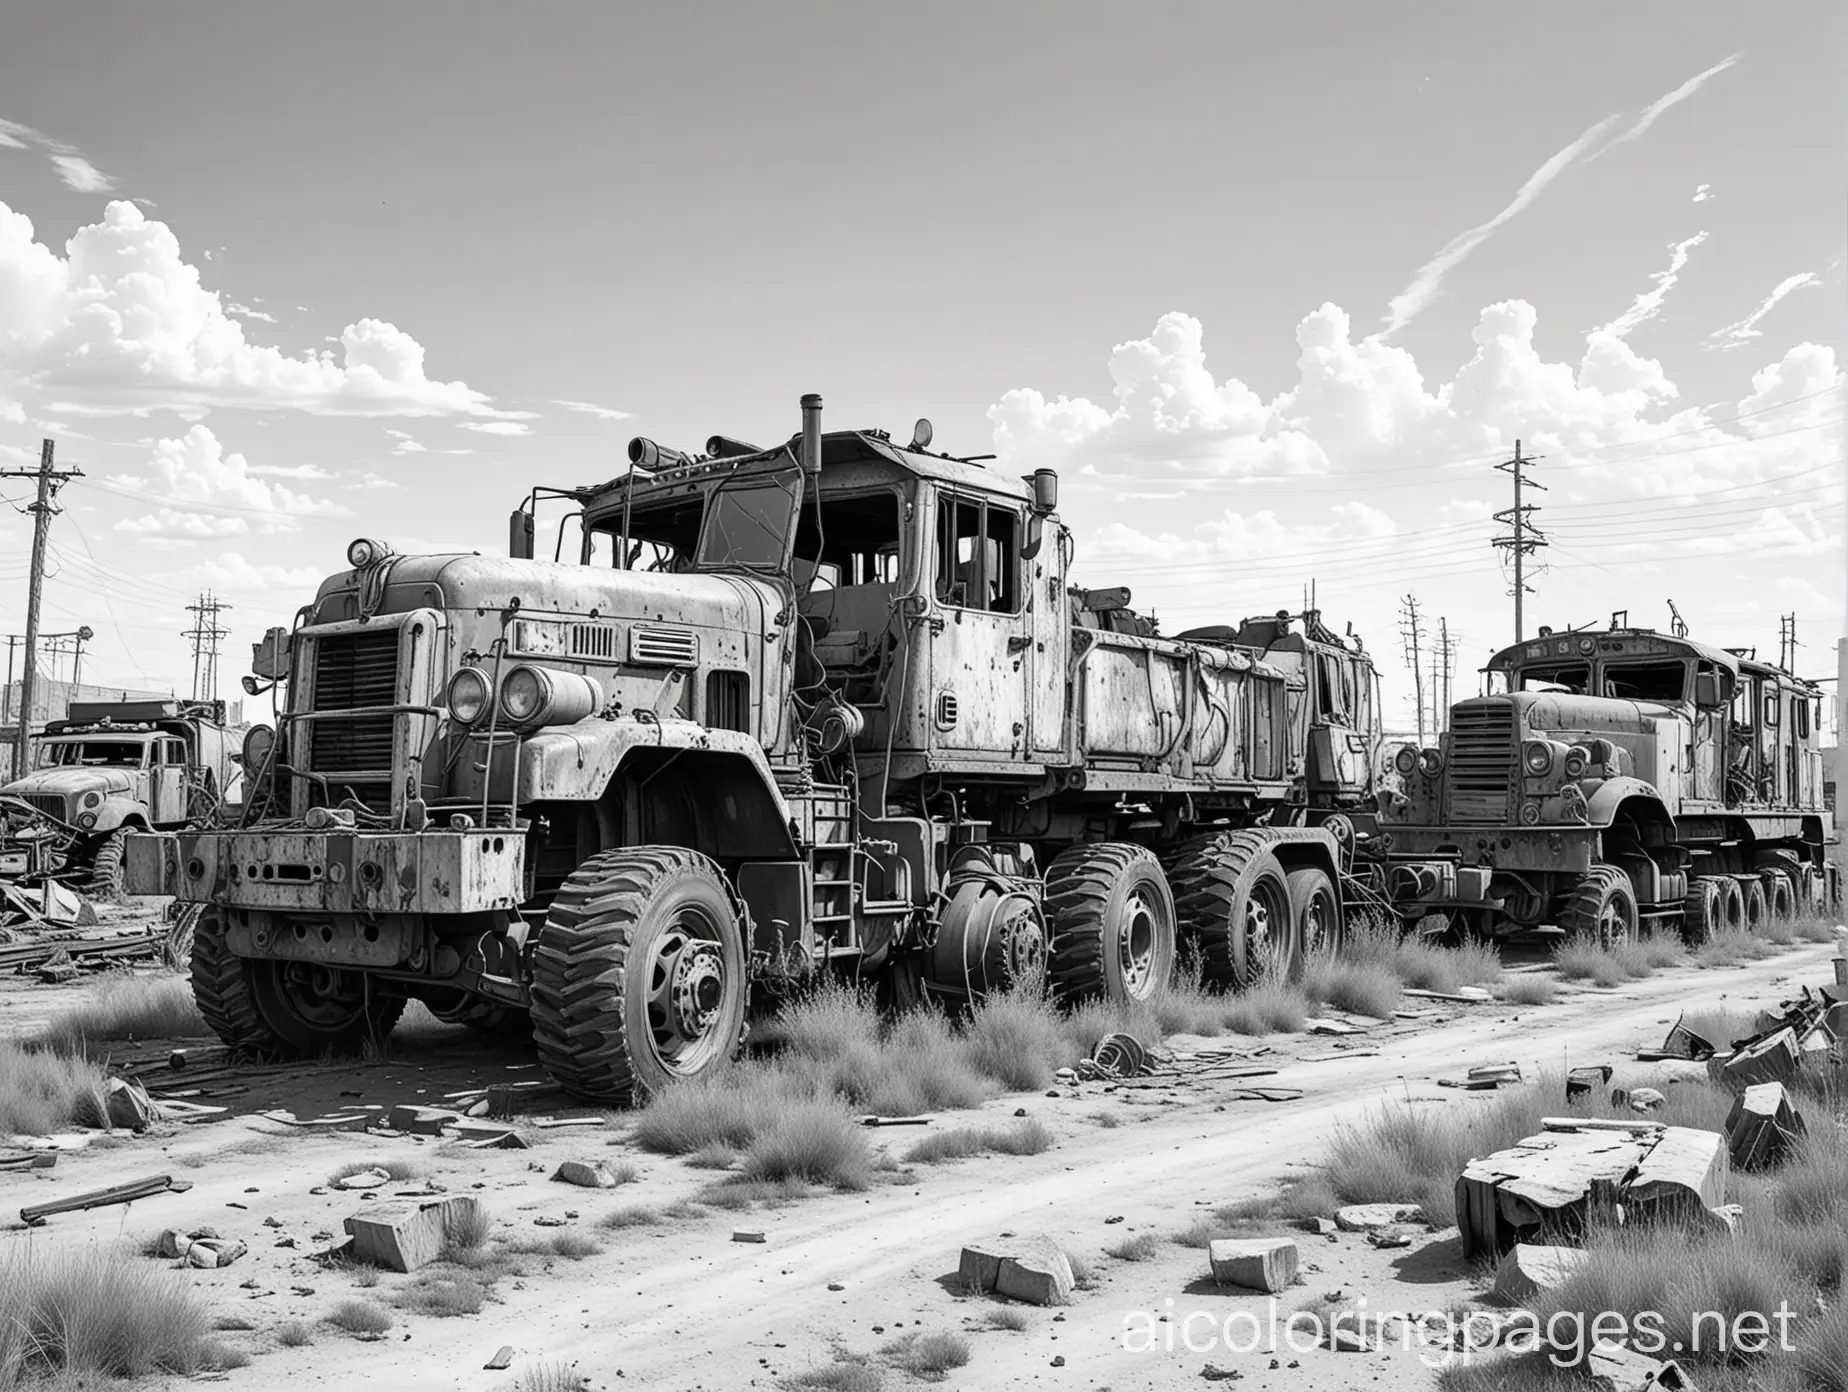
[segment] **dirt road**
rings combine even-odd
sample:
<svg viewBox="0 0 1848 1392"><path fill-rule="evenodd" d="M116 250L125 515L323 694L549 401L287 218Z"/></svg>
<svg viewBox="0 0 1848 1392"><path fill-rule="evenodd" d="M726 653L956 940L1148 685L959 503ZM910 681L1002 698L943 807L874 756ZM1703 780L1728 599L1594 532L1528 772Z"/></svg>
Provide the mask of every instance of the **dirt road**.
<svg viewBox="0 0 1848 1392"><path fill-rule="evenodd" d="M589 1233L600 1213L623 1204L666 1205L697 1190L711 1174L631 1150L620 1119L600 1128L538 1131L533 1151L462 1151L407 1139L312 1136L248 1116L68 1156L49 1179L0 1175L0 1209L165 1170L196 1181L193 1190L121 1209L61 1216L40 1230L5 1233L0 1254L20 1241L55 1247L207 1221L251 1243L251 1256L230 1270L195 1275L220 1312L246 1316L255 1329L228 1337L257 1356L229 1385L390 1386L395 1389L509 1388L512 1376L479 1371L501 1344L516 1347L515 1371L539 1361L574 1362L596 1387L719 1389L775 1386L780 1376L829 1365L837 1348L865 1354L914 1329L968 1330L974 1358L945 1384L965 1388L1161 1388L1199 1385L1205 1361L1242 1373L1241 1388L1428 1387L1433 1379L1414 1354L1128 1352L1123 1346L1126 1314L1207 1311L1216 1326L1233 1309L1265 1314L1265 1299L1206 1285L1204 1252L1163 1242L1154 1259L1131 1263L1102 1257L1103 1249L1141 1231L1165 1238L1218 1205L1253 1196L1317 1155L1329 1129L1376 1106L1474 1106L1476 1096L1434 1086L1477 1062L1517 1060L1528 1071L1609 1060L1634 1077L1658 1069L1626 1063L1637 1047L1657 1042L1681 1008L1756 1007L1828 978L1831 947L1807 946L1752 965L1707 972L1683 967L1613 991L1569 991L1547 1008L1443 1006L1435 1019L1376 1027L1342 1053L1319 1035L1273 1039L1274 1085L1303 1089L1300 1102L1227 1101L1233 1083L1001 1099L985 1109L995 1119L1023 1108L1055 1132L1049 1152L913 1167L908 1184L605 1234L604 1253L503 1282L482 1314L453 1320L405 1317L380 1342L361 1342L322 1326L311 1348L279 1349L271 1331L287 1319L314 1319L350 1295L388 1296L398 1276L369 1293L303 1259L359 1205L350 1194L309 1194L343 1160L414 1155L452 1191L478 1192L508 1229L544 1235L532 1220L572 1213ZM1031 1309L1022 1333L981 1328L992 1304L959 1296L951 1279L962 1242L1004 1231L1048 1231L1097 1268L1099 1285L1062 1311ZM1303 1242L1306 1283L1284 1300L1285 1310L1326 1289L1414 1288L1422 1311L1465 1292L1469 1276L1441 1236L1395 1259L1352 1240ZM374 1102L432 1100L457 1086L454 1063L427 1058L321 1080L316 1092L360 1089ZM613 1192L574 1189L546 1179L562 1157L592 1153L635 1160L642 1178ZM917 1131L874 1132L901 1155ZM476 1066L519 1073L531 1065L505 1055ZM287 1089L253 1078L249 1106ZM764 1245L731 1242L733 1228L763 1229Z"/></svg>

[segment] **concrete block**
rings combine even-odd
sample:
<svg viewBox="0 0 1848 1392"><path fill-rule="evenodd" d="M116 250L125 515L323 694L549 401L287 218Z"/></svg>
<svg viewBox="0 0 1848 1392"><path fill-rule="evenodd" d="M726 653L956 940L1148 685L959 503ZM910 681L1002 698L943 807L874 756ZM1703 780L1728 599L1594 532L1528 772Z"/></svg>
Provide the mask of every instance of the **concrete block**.
<svg viewBox="0 0 1848 1392"><path fill-rule="evenodd" d="M423 1202L375 1204L345 1219L345 1229L352 1239L352 1256L357 1260L407 1274L441 1257L449 1224L471 1214L479 1205L474 1197L458 1196Z"/></svg>
<svg viewBox="0 0 1848 1392"><path fill-rule="evenodd" d="M1720 1072L1733 1086L1742 1088L1757 1083L1793 1080L1799 1069L1799 1050L1795 1030L1785 1028L1740 1048L1720 1066Z"/></svg>
<svg viewBox="0 0 1848 1392"><path fill-rule="evenodd" d="M603 1162L571 1159L563 1161L551 1177L553 1181L594 1188L612 1188L617 1186L618 1180L614 1172Z"/></svg>
<svg viewBox="0 0 1848 1392"><path fill-rule="evenodd" d="M1801 1114L1796 1111L1783 1084L1773 1082L1749 1086L1735 1100L1726 1122L1726 1133L1731 1162L1740 1169L1753 1169L1777 1163L1806 1129Z"/></svg>
<svg viewBox="0 0 1848 1392"><path fill-rule="evenodd" d="M408 1104L399 1104L392 1107L387 1117L387 1124L391 1129L412 1134L432 1136L439 1135L445 1125L452 1124L461 1119L461 1114L455 1110Z"/></svg>
<svg viewBox="0 0 1848 1392"><path fill-rule="evenodd" d="M1069 1260L1058 1244L1046 1236L1029 1234L964 1246L958 1270L965 1287L976 1292L992 1292L1030 1303L1052 1305L1067 1303L1075 1284Z"/></svg>
<svg viewBox="0 0 1848 1392"><path fill-rule="evenodd" d="M1522 1243L1514 1246L1502 1259L1498 1267L1494 1287L1495 1295L1511 1303L1524 1304L1536 1294L1558 1288L1585 1260L1587 1255L1584 1249Z"/></svg>
<svg viewBox="0 0 1848 1392"><path fill-rule="evenodd" d="M1417 1220L1423 1211L1417 1204L1376 1203L1345 1206L1336 1211L1335 1222L1340 1229L1351 1232L1362 1232Z"/></svg>
<svg viewBox="0 0 1848 1392"><path fill-rule="evenodd" d="M344 1190L366 1190L377 1189L390 1182L391 1176L383 1168L358 1172L344 1177L335 1182L337 1187Z"/></svg>
<svg viewBox="0 0 1848 1392"><path fill-rule="evenodd" d="M1281 1292L1289 1286L1297 1274L1299 1259L1297 1244L1288 1238L1228 1239L1212 1241L1209 1246L1209 1259L1212 1276L1217 1284L1238 1286L1271 1293Z"/></svg>

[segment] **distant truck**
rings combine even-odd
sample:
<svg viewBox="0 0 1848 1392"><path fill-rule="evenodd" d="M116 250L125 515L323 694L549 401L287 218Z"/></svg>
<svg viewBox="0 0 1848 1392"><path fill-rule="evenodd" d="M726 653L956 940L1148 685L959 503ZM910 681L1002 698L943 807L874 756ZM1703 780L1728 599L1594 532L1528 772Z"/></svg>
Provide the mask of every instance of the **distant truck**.
<svg viewBox="0 0 1848 1392"><path fill-rule="evenodd" d="M225 727L223 701L158 700L123 702L73 702L65 719L50 722L36 743L32 769L0 787L0 798L11 798L58 822L72 837L63 869L87 874L87 888L94 897L113 899L123 894L122 856L128 832L181 827L208 817L241 783L241 769L234 756L237 746Z"/></svg>

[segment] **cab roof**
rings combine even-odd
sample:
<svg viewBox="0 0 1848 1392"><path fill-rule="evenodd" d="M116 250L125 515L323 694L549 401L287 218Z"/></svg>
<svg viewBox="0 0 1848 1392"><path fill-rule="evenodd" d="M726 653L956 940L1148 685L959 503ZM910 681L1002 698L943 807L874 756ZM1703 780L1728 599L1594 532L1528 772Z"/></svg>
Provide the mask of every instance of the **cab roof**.
<svg viewBox="0 0 1848 1392"><path fill-rule="evenodd" d="M1536 636L1497 652L1487 664L1489 670L1509 670L1532 661L1631 655L1689 658L1710 662L1736 676L1741 672L1760 677L1775 676L1807 691L1817 690L1814 684L1773 665L1695 640L1642 627L1624 627L1604 630L1586 629L1564 630Z"/></svg>

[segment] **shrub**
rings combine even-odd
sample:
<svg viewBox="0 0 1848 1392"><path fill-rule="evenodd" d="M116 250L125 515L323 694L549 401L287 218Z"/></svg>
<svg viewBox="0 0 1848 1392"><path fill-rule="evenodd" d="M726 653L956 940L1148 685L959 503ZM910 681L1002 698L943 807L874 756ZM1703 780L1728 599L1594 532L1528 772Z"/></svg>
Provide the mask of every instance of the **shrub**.
<svg viewBox="0 0 1848 1392"><path fill-rule="evenodd" d="M7 1039L0 1039L0 1134L44 1135L72 1126L102 1126L106 1115L104 1099L107 1077L99 1067L81 1056L67 1055L43 1049L24 1048Z"/></svg>
<svg viewBox="0 0 1848 1392"><path fill-rule="evenodd" d="M1553 1003L1557 996L1557 983L1553 977L1534 973L1523 973L1504 978L1500 988L1502 997L1507 1003L1524 1006L1544 1006Z"/></svg>
<svg viewBox="0 0 1848 1392"><path fill-rule="evenodd" d="M971 1357L968 1342L957 1334L943 1332L920 1333L913 1332L885 1345L880 1352L894 1365L915 1376L932 1380L940 1379L946 1371L966 1365Z"/></svg>
<svg viewBox="0 0 1848 1392"><path fill-rule="evenodd" d="M784 1377L782 1385L786 1388L817 1392L880 1392L884 1385L883 1371L871 1362L855 1361L839 1361L829 1365Z"/></svg>
<svg viewBox="0 0 1848 1392"><path fill-rule="evenodd" d="M1315 953L1305 964L1300 986L1308 998L1318 1004L1377 1019L1390 1019L1401 998L1401 982L1389 965Z"/></svg>
<svg viewBox="0 0 1848 1392"><path fill-rule="evenodd" d="M209 1035L209 1029L195 1004L189 979L176 976L117 976L96 985L82 1002L54 1017L37 1039L39 1044L65 1054L85 1053L92 1042L182 1038Z"/></svg>
<svg viewBox="0 0 1848 1392"><path fill-rule="evenodd" d="M297 1348L311 1344L313 1337L311 1328L305 1321L293 1320L282 1324L276 1331L277 1342L284 1348Z"/></svg>
<svg viewBox="0 0 1848 1392"><path fill-rule="evenodd" d="M399 1306L414 1313L440 1318L478 1314L486 1301L486 1289L480 1280L468 1270L443 1267L431 1267L419 1272L413 1280L398 1293Z"/></svg>
<svg viewBox="0 0 1848 1392"><path fill-rule="evenodd" d="M95 1246L47 1254L27 1246L0 1258L0 1387L20 1386L29 1377L72 1375L80 1385L90 1375L136 1378L162 1371L186 1375L221 1362L225 1351L210 1340L210 1321L204 1305L186 1283L165 1269L124 1261L112 1250Z"/></svg>
<svg viewBox="0 0 1848 1392"><path fill-rule="evenodd" d="M492 1229L492 1219L484 1205L477 1202L472 1204L459 1204L449 1211L445 1219L443 1255L452 1260L482 1248L487 1241Z"/></svg>
<svg viewBox="0 0 1848 1392"><path fill-rule="evenodd" d="M1024 1155L1041 1153L1050 1147L1052 1138L1048 1129L1036 1119L1029 1119L1013 1126L967 1127L929 1135L908 1150L905 1157L908 1161L931 1163L989 1153Z"/></svg>
<svg viewBox="0 0 1848 1392"><path fill-rule="evenodd" d="M1154 1236L1146 1233L1129 1237L1106 1250L1106 1254L1117 1259L1134 1262L1149 1260L1155 1256L1159 1249L1159 1242Z"/></svg>
<svg viewBox="0 0 1848 1392"><path fill-rule="evenodd" d="M389 1312L373 1302L362 1300L349 1300L341 1303L327 1317L328 1322L343 1331L367 1338L378 1338L392 1327L393 1321Z"/></svg>
<svg viewBox="0 0 1848 1392"><path fill-rule="evenodd" d="M667 1221L660 1211L649 1206L632 1205L610 1210L597 1219L598 1226L606 1229L617 1230L634 1227L659 1225Z"/></svg>
<svg viewBox="0 0 1848 1392"><path fill-rule="evenodd" d="M989 1328L1014 1332L1023 1332L1030 1327L1030 1319L1022 1310L1004 1306L987 1311L983 1321Z"/></svg>
<svg viewBox="0 0 1848 1392"><path fill-rule="evenodd" d="M333 1186L346 1178L371 1171L384 1171L392 1181L404 1181L423 1175L423 1167L415 1161L398 1158L360 1160L344 1163L331 1172L326 1183Z"/></svg>
<svg viewBox="0 0 1848 1392"><path fill-rule="evenodd" d="M816 1098L786 1104L749 1140L739 1172L748 1180L798 1180L829 1185L842 1190L861 1190L870 1186L871 1156L863 1128L852 1120L837 1100Z"/></svg>
<svg viewBox="0 0 1848 1392"><path fill-rule="evenodd" d="M587 1392L589 1380L573 1366L559 1362L548 1362L523 1369L516 1377L515 1386L516 1392Z"/></svg>
<svg viewBox="0 0 1848 1392"><path fill-rule="evenodd" d="M1052 1083L1055 1069L1076 1062L1078 1056L1066 1035L1055 1007L1041 996L1023 993L998 993L988 997L974 1009L963 1033L968 1058L976 1071L1012 1090L1043 1089Z"/></svg>
<svg viewBox="0 0 1848 1392"><path fill-rule="evenodd" d="M1631 964L1626 963L1620 956L1593 943L1573 938L1554 950L1554 964L1561 978L1571 981L1588 981L1596 986L1609 989L1632 979Z"/></svg>

